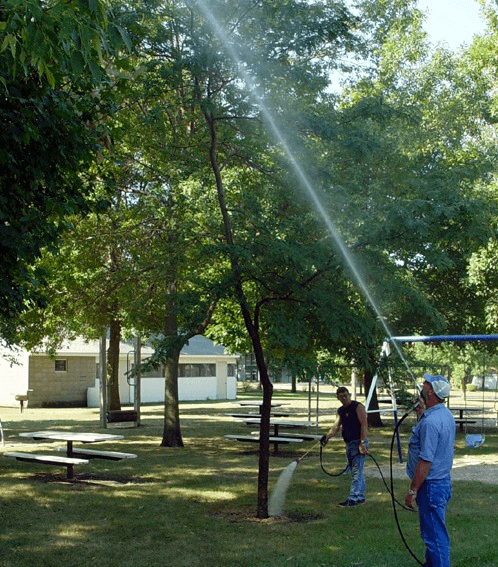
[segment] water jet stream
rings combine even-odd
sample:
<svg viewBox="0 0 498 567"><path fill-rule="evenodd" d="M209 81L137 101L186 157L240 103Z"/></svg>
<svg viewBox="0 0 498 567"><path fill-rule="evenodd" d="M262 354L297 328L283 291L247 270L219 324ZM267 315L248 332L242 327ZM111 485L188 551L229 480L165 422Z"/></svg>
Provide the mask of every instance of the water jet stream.
<svg viewBox="0 0 498 567"><path fill-rule="evenodd" d="M285 500L286 494L291 482L293 474L298 464L298 460L294 460L283 470L278 479L268 503L268 512L270 517L279 517L283 515L284 511Z"/></svg>
<svg viewBox="0 0 498 567"><path fill-rule="evenodd" d="M316 192L291 150L273 116L258 93L255 78L248 73L243 61L239 58L235 50L232 46L224 30L218 20L208 7L204 0L194 0L216 36L220 39L233 63L237 66L240 75L246 86L248 91L261 111L271 130L275 140L279 143L290 162L297 178L305 189L309 198L322 219L354 278L377 317L388 337L392 339L392 334L369 290L351 256L342 238L329 215L320 201ZM396 340L391 342L411 376L412 374L407 362Z"/></svg>

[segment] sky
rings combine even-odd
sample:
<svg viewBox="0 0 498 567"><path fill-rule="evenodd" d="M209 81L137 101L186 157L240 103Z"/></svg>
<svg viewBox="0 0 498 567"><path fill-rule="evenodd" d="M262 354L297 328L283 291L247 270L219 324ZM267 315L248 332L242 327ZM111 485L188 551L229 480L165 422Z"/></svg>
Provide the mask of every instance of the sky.
<svg viewBox="0 0 498 567"><path fill-rule="evenodd" d="M418 7L423 11L428 13L428 17L425 28L429 34L432 42L443 42L452 50L457 50L464 43L469 46L475 34L483 31L485 27L485 23L480 15L478 3L474 0L419 0Z"/></svg>

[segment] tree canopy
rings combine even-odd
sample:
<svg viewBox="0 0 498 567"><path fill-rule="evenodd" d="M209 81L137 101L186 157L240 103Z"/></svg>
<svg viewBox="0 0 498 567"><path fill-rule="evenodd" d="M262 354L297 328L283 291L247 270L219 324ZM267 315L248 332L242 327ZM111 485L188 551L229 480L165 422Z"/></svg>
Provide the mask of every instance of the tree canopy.
<svg viewBox="0 0 498 567"><path fill-rule="evenodd" d="M0 8L0 86L2 93L0 105L0 184L2 188L0 199L0 243L2 259L0 274L0 335L9 342L13 340L19 315L35 305L44 305L43 271L35 265L43 249L56 250L58 238L67 226L69 216L77 212L85 213L101 204L93 196L99 158L103 150L110 142L104 123L112 108L110 93L105 87L104 53L123 44L121 36L116 44L116 28L109 25L108 6L103 2L74 2L29 0L19 1L6 0Z"/></svg>
<svg viewBox="0 0 498 567"><path fill-rule="evenodd" d="M263 383L265 406L262 419L258 513L266 515L269 403L272 392L267 363L277 360L295 368L323 365L325 359L354 362L368 375L373 369L377 347L388 329L396 333L471 332L482 324L485 305L489 316L493 307L488 296L494 262L496 124L494 16L490 11L490 37L477 40L470 50L454 54L430 47L422 30L422 15L410 0L361 0L352 14L342 2L296 0L187 2L138 0L124 4L24 0L23 10L2 11L2 117L2 153L1 244L6 250L0 290L5 297L2 336L19 314L43 303L39 290L44 274L51 297L45 331L60 340L61 330L98 336L112 322L120 332L154 336L157 349L153 362L167 366L164 444L181 444L176 385L178 354L188 337L202 330L235 352L255 351ZM132 50L125 62L114 49L129 37ZM331 84L338 72L349 78L337 90ZM38 27L43 31L43 48L31 41ZM69 19L74 18L76 31L69 33Z"/></svg>

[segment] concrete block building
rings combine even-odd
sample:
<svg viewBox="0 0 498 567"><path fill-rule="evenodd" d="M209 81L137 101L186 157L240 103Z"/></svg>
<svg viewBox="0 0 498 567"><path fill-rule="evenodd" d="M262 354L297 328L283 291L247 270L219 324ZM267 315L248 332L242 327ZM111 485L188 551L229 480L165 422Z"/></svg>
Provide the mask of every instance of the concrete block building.
<svg viewBox="0 0 498 567"><path fill-rule="evenodd" d="M20 351L16 353L4 350L0 354L0 406L14 406L19 404L16 396L28 395L27 405L31 407L99 407L99 341L85 341L80 339L66 343L53 357L43 352ZM181 352L179 370L179 400L236 399L236 372L237 356L226 354L223 346L217 346L205 337L199 335L192 338ZM127 376L133 362L133 345L123 342L120 346L119 384L121 404L134 403L134 384ZM160 370L141 376L141 403L160 403L164 401L164 380ZM153 353L152 348L144 346L141 350L142 361Z"/></svg>

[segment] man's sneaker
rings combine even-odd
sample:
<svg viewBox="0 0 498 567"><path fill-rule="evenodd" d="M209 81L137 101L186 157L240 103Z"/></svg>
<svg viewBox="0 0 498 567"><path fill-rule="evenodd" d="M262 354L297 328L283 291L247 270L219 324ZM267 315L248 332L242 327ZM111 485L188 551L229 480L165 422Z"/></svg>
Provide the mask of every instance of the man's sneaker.
<svg viewBox="0 0 498 567"><path fill-rule="evenodd" d="M348 499L338 504L339 507L353 507L358 505L365 504L365 500L363 499L364 500L355 501Z"/></svg>

